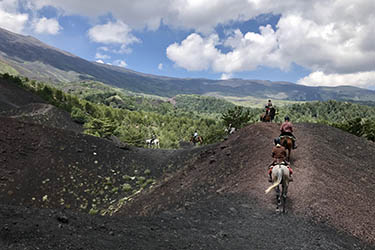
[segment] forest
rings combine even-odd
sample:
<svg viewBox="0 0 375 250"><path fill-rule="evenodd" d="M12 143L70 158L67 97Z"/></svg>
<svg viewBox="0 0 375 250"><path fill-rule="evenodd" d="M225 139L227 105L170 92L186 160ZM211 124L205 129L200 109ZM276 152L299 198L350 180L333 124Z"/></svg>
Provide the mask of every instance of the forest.
<svg viewBox="0 0 375 250"><path fill-rule="evenodd" d="M67 85L49 84L10 75L6 73L0 77L40 96L47 102L69 112L74 121L83 125L86 134L105 138L114 135L127 144L141 147L145 147L145 140L150 138L153 133L159 139L161 148L180 148L180 142L188 142L196 129L204 139L204 144L216 143L225 139L227 135L226 129L230 123L238 129L252 123L259 121L259 116L264 110L256 108L237 106L223 99L194 95L178 95L171 99L164 99L153 96L144 96L111 88L101 83L93 82L86 82ZM330 100L325 102L308 102L300 104L294 104L277 107L275 122L282 122L284 116L288 115L293 123L305 122L326 124L366 138L375 142L375 107L346 102Z"/></svg>

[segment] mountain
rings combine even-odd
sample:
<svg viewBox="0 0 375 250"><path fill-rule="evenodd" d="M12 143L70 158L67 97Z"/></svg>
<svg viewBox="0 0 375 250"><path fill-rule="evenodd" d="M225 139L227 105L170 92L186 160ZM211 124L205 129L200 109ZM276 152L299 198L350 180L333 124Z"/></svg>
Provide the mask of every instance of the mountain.
<svg viewBox="0 0 375 250"><path fill-rule="evenodd" d="M180 94L191 94L225 96L244 97L253 97L266 99L270 98L275 99L300 101L325 100L333 99L337 100L370 101L375 100L375 91L351 87L310 87L287 82L275 82L259 80L232 79L228 80L213 80L198 78L177 78L152 75L137 72L124 68L87 61L70 53L51 47L32 37L16 34L0 28L0 72L7 72L24 76L33 79L57 82L77 82L87 80L93 80L134 92L170 97Z"/></svg>

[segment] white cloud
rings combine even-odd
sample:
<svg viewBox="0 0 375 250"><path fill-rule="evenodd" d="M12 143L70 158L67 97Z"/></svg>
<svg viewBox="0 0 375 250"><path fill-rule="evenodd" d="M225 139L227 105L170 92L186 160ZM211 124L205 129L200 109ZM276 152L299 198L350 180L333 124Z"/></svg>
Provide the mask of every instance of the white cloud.
<svg viewBox="0 0 375 250"><path fill-rule="evenodd" d="M109 51L109 48L104 46L100 46L102 47L98 47L97 50L101 50L107 52Z"/></svg>
<svg viewBox="0 0 375 250"><path fill-rule="evenodd" d="M102 63L103 65L104 61L103 61L99 59L100 60L96 60L97 63Z"/></svg>
<svg viewBox="0 0 375 250"><path fill-rule="evenodd" d="M337 86L348 85L367 88L371 87L374 88L375 86L375 71L363 72L348 74L326 74L320 71L316 71L298 81L298 84L301 84L311 86Z"/></svg>
<svg viewBox="0 0 375 250"><path fill-rule="evenodd" d="M97 25L92 28L88 31L89 38L93 41L100 43L109 44L129 44L139 41L136 37L131 34L131 30L128 25L120 21L115 23L109 22L105 24L101 25Z"/></svg>
<svg viewBox="0 0 375 250"><path fill-rule="evenodd" d="M123 60L115 60L114 62L113 60L113 65L114 65L122 67L127 67L127 63Z"/></svg>
<svg viewBox="0 0 375 250"><path fill-rule="evenodd" d="M12 13L16 13L19 6L19 0L1 0L0 3L0 9L1 9L6 12Z"/></svg>
<svg viewBox="0 0 375 250"><path fill-rule="evenodd" d="M161 63L159 63L158 68L159 70L163 70L163 64Z"/></svg>
<svg viewBox="0 0 375 250"><path fill-rule="evenodd" d="M171 45L167 48L167 56L179 66L191 71L196 70L205 70L212 69L216 72L234 73L239 71L254 70L257 66L262 65L286 67L277 50L277 38L275 33L269 25L265 27L261 27L261 34L249 32L243 35L239 30L234 31L230 37L223 41L219 41L218 35L212 35L206 38L194 33L189 36L179 44L175 43ZM219 45L224 45L233 49L227 53L221 52L217 47Z"/></svg>
<svg viewBox="0 0 375 250"><path fill-rule="evenodd" d="M211 70L218 72L230 74L241 71L251 71L260 66L272 67L287 71L293 63L315 72L322 72L325 77L320 79L343 79L339 82L350 82L354 84L357 78L361 79L361 86L371 85L370 79L362 76L375 69L375 17L370 9L375 9L375 1L364 0L356 1L331 1L302 2L288 1L282 1L283 3L272 5L279 7L280 19L275 29L270 26L260 27L259 33L250 32L243 34L238 30L228 34L220 41L212 42L212 34L208 36L193 33L180 43L174 43L167 48L167 57L179 66L189 70ZM271 7L266 7L267 1L261 1L258 6L264 11ZM224 45L230 48L230 52L221 52L218 45ZM333 81L327 81L326 84L334 84ZM207 50L210 56L204 55ZM269 11L277 11L273 7Z"/></svg>
<svg viewBox="0 0 375 250"><path fill-rule="evenodd" d="M131 44L140 42L140 40L131 34L131 30L128 25L120 21L115 23L111 22L101 25L97 25L93 27L88 31L88 35L90 39L95 42L107 44L121 44L121 48L114 52L121 53L127 53L131 50L127 46Z"/></svg>
<svg viewBox="0 0 375 250"><path fill-rule="evenodd" d="M208 70L228 74L232 74L236 72L254 70L261 66L273 67L288 70L292 64L297 64L313 72L322 72L327 76L340 75L347 77L372 71L375 67L375 27L375 0L319 0L311 1L289 0L278 1L266 0L214 0L210 1L190 0L122 0L91 0L89 5L86 1L66 0L24 0L34 11L49 5L58 8L59 14L68 15L76 14L93 18L93 23L98 17L110 14L117 22L94 26L88 33L91 40L105 44L116 44L122 47L115 52L122 53L130 52L129 45L140 41L131 33L135 29L146 29L156 30L162 23L171 27L194 31L183 40L168 46L167 56L179 66L189 70ZM261 14L281 15L276 28L265 26L256 33L235 31L226 35L219 40L213 29L218 25L227 25L252 19ZM1 0L0 10L12 16L6 19L13 20L17 14L18 0ZM21 31L25 23L25 16L21 16L20 26L8 20L8 26ZM231 50L223 52L218 49L222 44ZM0 13L0 25L4 26L4 19Z"/></svg>
<svg viewBox="0 0 375 250"><path fill-rule="evenodd" d="M108 55L99 53L98 51L95 56L96 59L109 59L112 58Z"/></svg>
<svg viewBox="0 0 375 250"><path fill-rule="evenodd" d="M17 33L21 33L23 30L28 20L28 16L27 14L9 13L0 9L0 27L11 31Z"/></svg>
<svg viewBox="0 0 375 250"><path fill-rule="evenodd" d="M220 56L219 50L215 47L218 43L218 35L213 35L205 39L199 35L194 33L190 35L182 42L181 41L181 45L175 43L171 45L167 48L167 57L173 61L179 66L191 71L198 70L205 70L209 69L212 65L214 60Z"/></svg>
<svg viewBox="0 0 375 250"><path fill-rule="evenodd" d="M124 0L120 1L116 0L108 0L104 1L98 0L90 0L89 5L87 1L65 0L27 0L34 9L40 9L46 6L52 6L60 10L61 13L67 15L80 15L95 18L106 15L109 13L116 19L128 24L133 28L141 28L146 27L152 30L156 30L160 25L162 19L169 15L173 15L174 10L171 7L177 3L173 0L165 0L161 1L157 0Z"/></svg>
<svg viewBox="0 0 375 250"><path fill-rule="evenodd" d="M34 22L33 27L35 32L41 34L39 33L43 33L55 35L59 33L59 32L62 28L59 24L59 22L55 19L48 19L44 17L43 17L39 19L35 19Z"/></svg>
<svg viewBox="0 0 375 250"><path fill-rule="evenodd" d="M221 75L221 80L227 80L232 78L232 74L228 74L224 73Z"/></svg>

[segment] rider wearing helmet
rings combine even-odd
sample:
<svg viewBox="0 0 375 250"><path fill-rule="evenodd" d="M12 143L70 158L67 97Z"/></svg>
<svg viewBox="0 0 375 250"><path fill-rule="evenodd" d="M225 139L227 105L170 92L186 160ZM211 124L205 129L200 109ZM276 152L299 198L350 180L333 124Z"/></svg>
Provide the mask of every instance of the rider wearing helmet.
<svg viewBox="0 0 375 250"><path fill-rule="evenodd" d="M269 99L267 104L268 108L270 108L274 105L272 105L272 101L270 100Z"/></svg>
<svg viewBox="0 0 375 250"><path fill-rule="evenodd" d="M280 138L275 138L274 141L275 146L273 147L272 151L272 155L273 161L269 166L269 172L268 170L269 178L269 182L272 182L272 169L274 165L279 164L283 164L287 166L289 170L289 181L293 181L293 176L292 178L293 171L290 167L290 163L286 160L287 152L286 154L286 149L281 145L280 144Z"/></svg>
<svg viewBox="0 0 375 250"><path fill-rule="evenodd" d="M285 116L284 120L285 120L282 124L280 128L280 132L281 131L280 137L284 136L288 136L292 137L293 141L293 149L295 149L297 148L296 143L296 137L292 134L293 130L293 126L291 122L290 123L290 118L287 116Z"/></svg>

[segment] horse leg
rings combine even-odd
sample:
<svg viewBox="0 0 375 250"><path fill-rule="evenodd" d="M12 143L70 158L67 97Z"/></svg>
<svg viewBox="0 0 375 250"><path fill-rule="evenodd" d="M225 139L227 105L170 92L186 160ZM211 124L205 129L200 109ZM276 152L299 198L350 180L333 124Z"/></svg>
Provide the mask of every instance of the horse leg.
<svg viewBox="0 0 375 250"><path fill-rule="evenodd" d="M276 207L276 211L279 211L279 207L281 204L280 193L280 189L278 185L275 190L276 192L276 205L277 203Z"/></svg>
<svg viewBox="0 0 375 250"><path fill-rule="evenodd" d="M287 195L288 189L288 185L289 184L285 183L282 188L283 189L282 191L283 207L283 213L286 213L286 205Z"/></svg>

